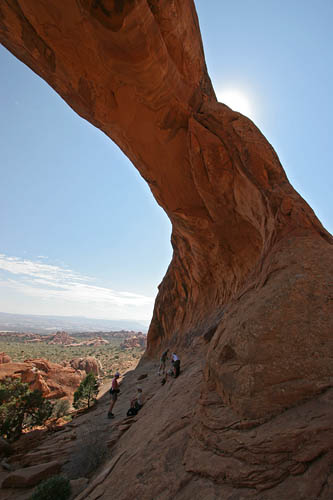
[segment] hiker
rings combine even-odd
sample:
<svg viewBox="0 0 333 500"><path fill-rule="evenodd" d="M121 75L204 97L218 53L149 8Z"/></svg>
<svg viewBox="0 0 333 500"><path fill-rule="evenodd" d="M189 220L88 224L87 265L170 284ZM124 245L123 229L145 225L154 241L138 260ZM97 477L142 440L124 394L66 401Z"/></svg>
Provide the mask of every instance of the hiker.
<svg viewBox="0 0 333 500"><path fill-rule="evenodd" d="M138 387L137 390L137 394L131 401L130 408L127 412L127 416L132 416L137 414L140 409L141 409L144 403L145 398L143 393L142 388Z"/></svg>
<svg viewBox="0 0 333 500"><path fill-rule="evenodd" d="M114 414L112 412L114 406L117 400L118 395L120 392L118 381L118 380L120 376L119 372L116 372L114 377L112 380L111 388L110 390L111 400L110 407L108 413L108 418L114 418Z"/></svg>
<svg viewBox="0 0 333 500"><path fill-rule="evenodd" d="M179 376L180 372L180 360L178 356L174 353L172 353L171 360L173 367L174 373L174 377L177 378Z"/></svg>
<svg viewBox="0 0 333 500"><path fill-rule="evenodd" d="M162 369L162 374L165 375L166 367L167 356L169 351L169 349L166 349L162 354L160 360L160 364L158 372L158 375L160 375Z"/></svg>
<svg viewBox="0 0 333 500"><path fill-rule="evenodd" d="M171 362L172 366L169 370L165 371L164 375L161 381L161 385L165 385L168 379L168 377L172 377L176 378L179 376L180 372L180 360L178 356L174 353L172 353L171 358Z"/></svg>

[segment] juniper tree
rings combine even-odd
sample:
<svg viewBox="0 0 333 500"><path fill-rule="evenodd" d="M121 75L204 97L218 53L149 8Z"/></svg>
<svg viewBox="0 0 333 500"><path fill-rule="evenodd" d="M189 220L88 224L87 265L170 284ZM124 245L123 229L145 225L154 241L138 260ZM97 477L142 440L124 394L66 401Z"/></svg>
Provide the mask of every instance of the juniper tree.
<svg viewBox="0 0 333 500"><path fill-rule="evenodd" d="M95 403L97 396L99 388L98 383L95 376L90 372L81 383L77 390L75 391L74 395L73 404L74 408L90 407L92 403Z"/></svg>
<svg viewBox="0 0 333 500"><path fill-rule="evenodd" d="M23 383L20 378L14 378L8 377L0 381L0 434L11 441L17 439L21 434L23 429L43 424L50 416L52 411L52 404L43 397L42 392L37 390L31 391L27 383Z"/></svg>

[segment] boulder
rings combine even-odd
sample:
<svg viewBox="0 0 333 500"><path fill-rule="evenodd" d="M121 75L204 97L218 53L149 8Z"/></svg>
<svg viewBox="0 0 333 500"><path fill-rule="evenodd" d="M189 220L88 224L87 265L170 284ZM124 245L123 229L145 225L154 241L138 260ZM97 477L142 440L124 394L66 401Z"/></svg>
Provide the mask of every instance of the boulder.
<svg viewBox="0 0 333 500"><path fill-rule="evenodd" d="M101 370L101 364L95 357L89 356L90 357L82 358L75 358L70 361L70 366L76 370L80 370L85 372L86 374L91 373L92 373L97 376L100 374Z"/></svg>
<svg viewBox="0 0 333 500"><path fill-rule="evenodd" d="M20 469L10 473L2 482L2 488L27 488L35 486L43 480L48 478L60 472L61 466L60 462L54 461L52 462L46 463Z"/></svg>

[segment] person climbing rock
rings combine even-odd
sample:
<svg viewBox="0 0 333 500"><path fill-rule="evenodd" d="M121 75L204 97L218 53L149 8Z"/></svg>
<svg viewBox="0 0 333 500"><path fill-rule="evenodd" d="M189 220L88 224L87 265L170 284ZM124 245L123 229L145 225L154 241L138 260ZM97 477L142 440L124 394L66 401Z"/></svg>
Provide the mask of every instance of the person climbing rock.
<svg viewBox="0 0 333 500"><path fill-rule="evenodd" d="M166 363L169 350L170 349L166 349L162 354L160 360L160 364L159 368L158 375L161 375L161 369L162 371L162 375L165 375L166 367Z"/></svg>
<svg viewBox="0 0 333 500"><path fill-rule="evenodd" d="M180 360L178 356L174 353L172 353L171 360L173 367L174 373L174 377L177 378L179 376L180 372Z"/></svg>
<svg viewBox="0 0 333 500"><path fill-rule="evenodd" d="M112 412L114 406L117 400L118 395L120 392L118 381L118 380L120 376L119 372L116 372L114 378L113 376L110 392L111 397L111 401L108 413L108 418L114 418L114 414Z"/></svg>

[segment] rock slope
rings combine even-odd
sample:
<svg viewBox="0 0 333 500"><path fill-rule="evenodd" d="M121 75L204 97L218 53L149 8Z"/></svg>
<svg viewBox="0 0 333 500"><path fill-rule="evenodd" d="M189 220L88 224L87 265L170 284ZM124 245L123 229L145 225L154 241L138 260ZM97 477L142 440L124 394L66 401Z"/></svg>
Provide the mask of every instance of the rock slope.
<svg viewBox="0 0 333 500"><path fill-rule="evenodd" d="M159 291L148 335L147 356L157 357L165 346L172 346L185 358L199 343L205 356L202 375L198 374L197 391L202 377L200 401L194 400L198 422L193 428L192 446L186 455L187 470L201 478L198 487L209 481L222 488L271 488L276 482L297 484L297 477L305 486L297 498L306 498L304 491L316 481L322 484L313 498L328 498L331 457L331 443L312 459L305 449L317 449L317 431L312 429L309 405L326 406L332 385L332 260L332 238L322 226L311 209L291 186L272 147L249 119L217 102L206 68L198 21L193 0L68 0L65 5L54 0L12 0L0 4L0 42L49 83L75 111L109 135L129 157L148 183L158 203L164 208L172 223L173 258ZM252 439L231 438L225 446L219 432L212 433L207 442L201 436L201 425L228 427L234 417L262 427L266 445L251 448ZM271 457L265 451L269 443L275 442L275 421L293 411L299 427L291 422L283 444L277 442ZM291 464L280 466L281 453L293 457L297 450L305 457L306 469L296 463L293 476ZM217 424L208 411L207 421L199 421L206 402L218 411ZM307 442L289 451L286 443L293 441L299 431ZM241 450L247 455L245 469L238 468ZM203 465L205 456L212 465L211 472ZM266 455L271 462L271 472L266 472ZM153 453L145 458L154 468ZM145 498L169 498L163 493L158 497L141 496ZM229 461L222 457L221 450L226 450ZM182 417L174 412L175 425ZM180 460L180 455L174 452L174 461ZM277 498L272 491L265 498ZM239 439L239 448L231 444ZM166 466L166 477L172 474Z"/></svg>

